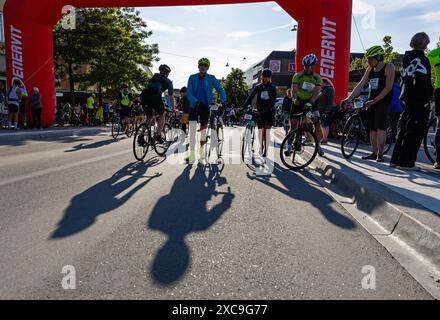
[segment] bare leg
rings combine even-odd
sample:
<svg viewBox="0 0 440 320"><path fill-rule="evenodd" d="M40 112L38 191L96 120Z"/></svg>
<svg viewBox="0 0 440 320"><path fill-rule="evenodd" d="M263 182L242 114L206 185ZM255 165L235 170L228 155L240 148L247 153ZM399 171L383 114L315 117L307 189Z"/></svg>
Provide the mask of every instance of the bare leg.
<svg viewBox="0 0 440 320"><path fill-rule="evenodd" d="M376 136L377 150L377 154L379 155L383 155L386 139L386 131L382 130L377 130Z"/></svg>
<svg viewBox="0 0 440 320"><path fill-rule="evenodd" d="M160 136L165 124L165 113L161 115L160 115L157 120L157 127L156 136Z"/></svg>
<svg viewBox="0 0 440 320"><path fill-rule="evenodd" d="M372 146L373 152L373 154L377 155L378 153L377 132L372 130L371 132L370 130L370 142Z"/></svg>
<svg viewBox="0 0 440 320"><path fill-rule="evenodd" d="M329 133L329 127L322 127L322 140L320 141L324 142L327 142Z"/></svg>

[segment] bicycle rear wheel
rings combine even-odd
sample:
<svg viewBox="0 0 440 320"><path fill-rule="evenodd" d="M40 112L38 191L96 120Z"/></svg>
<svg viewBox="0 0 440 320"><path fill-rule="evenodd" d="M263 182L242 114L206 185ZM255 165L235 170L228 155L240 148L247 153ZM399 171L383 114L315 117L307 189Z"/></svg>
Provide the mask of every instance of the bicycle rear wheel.
<svg viewBox="0 0 440 320"><path fill-rule="evenodd" d="M133 151L135 158L139 161L143 161L145 158L148 152L149 148L150 130L146 124L141 124L137 129L134 135L133 142Z"/></svg>
<svg viewBox="0 0 440 320"><path fill-rule="evenodd" d="M427 132L424 139L424 148L426 155L431 162L435 163L437 156L437 151L435 145L435 138L437 127L436 122L436 118L433 118L429 123L428 127Z"/></svg>
<svg viewBox="0 0 440 320"><path fill-rule="evenodd" d="M342 154L346 160L352 157L356 151L359 145L361 133L361 122L358 116L354 116L349 118L344 128L342 136L341 144L341 148Z"/></svg>
<svg viewBox="0 0 440 320"><path fill-rule="evenodd" d="M309 166L313 161L316 157L318 153L319 145L318 140L314 132L306 128L301 128L296 130L289 133L283 141L281 145L280 152L280 156L283 163L286 167L293 171L298 171L303 169ZM290 142L292 143L289 149Z"/></svg>

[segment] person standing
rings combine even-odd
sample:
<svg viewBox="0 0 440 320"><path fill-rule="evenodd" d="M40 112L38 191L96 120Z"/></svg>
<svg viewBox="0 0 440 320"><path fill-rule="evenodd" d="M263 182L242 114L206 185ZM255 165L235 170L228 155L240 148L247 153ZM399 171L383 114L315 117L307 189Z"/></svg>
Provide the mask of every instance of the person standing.
<svg viewBox="0 0 440 320"><path fill-rule="evenodd" d="M223 107L226 105L227 99L225 91L216 77L208 73L210 66L210 61L206 58L201 58L198 62L198 66L199 72L190 76L187 88L187 96L190 103L190 149L189 156L184 160L191 165L195 160L196 128L198 119L200 118L200 130L201 134L200 143L200 158L204 159L205 157L203 146L206 144L207 140L206 130L207 131L210 114L210 106L214 103L213 98L213 88L217 91L220 96Z"/></svg>
<svg viewBox="0 0 440 320"><path fill-rule="evenodd" d="M187 96L187 89L186 87L182 87L180 91L181 98L180 98L177 109L181 112L182 112L181 122L182 126L182 130L186 135L187 133L187 127L189 123L189 115L190 111L189 106L189 102Z"/></svg>
<svg viewBox="0 0 440 320"><path fill-rule="evenodd" d="M104 102L103 110L104 114L104 123L106 126L109 121L110 115L110 107L108 102Z"/></svg>
<svg viewBox="0 0 440 320"><path fill-rule="evenodd" d="M333 120L334 116L336 112L335 99L335 90L332 84L325 78L323 78L323 82L322 89L319 96L317 103L319 112L320 112L321 118L322 140L320 142L321 145L324 145L328 143L328 138L330 130L330 126Z"/></svg>
<svg viewBox="0 0 440 320"><path fill-rule="evenodd" d="M436 161L434 165L434 169L440 170L440 47L429 52L427 56L431 64L434 68L435 74L435 82L434 86L435 90L434 92L435 110L435 115L437 119L437 127L435 139L436 151L437 157Z"/></svg>
<svg viewBox="0 0 440 320"><path fill-rule="evenodd" d="M401 129L395 146L390 165L392 167L404 170L419 170L415 163L417 159L417 155L424 137L429 119L430 111L430 104L433 94L433 89L431 81L431 66L429 60L425 55L425 51L430 41L429 37L425 32L415 34L410 42L410 46L413 50L406 52L403 59L403 64L401 74L402 93L401 97L404 104L404 110L401 120Z"/></svg>
<svg viewBox="0 0 440 320"><path fill-rule="evenodd" d="M92 95L88 97L86 104L87 110L87 125L89 126L93 124L94 115L95 105L95 94L92 94Z"/></svg>
<svg viewBox="0 0 440 320"><path fill-rule="evenodd" d="M33 125L35 129L41 129L42 127L41 121L42 105L41 95L39 94L39 90L36 86L33 89L33 94L30 98L30 102L31 110L32 115Z"/></svg>
<svg viewBox="0 0 440 320"><path fill-rule="evenodd" d="M26 106L28 94L24 84L20 80L20 85L19 85L21 89L22 95L21 99L19 103L19 118L18 123L22 126L23 130L25 128L27 128L27 121Z"/></svg>
<svg viewBox="0 0 440 320"><path fill-rule="evenodd" d="M13 129L17 130L18 128L18 117L19 105L22 98L22 91L20 87L20 80L14 80L13 84L10 88L8 95L8 129Z"/></svg>
<svg viewBox="0 0 440 320"><path fill-rule="evenodd" d="M395 66L391 63L385 63L384 58L385 50L378 45L367 50L366 55L369 66L360 82L349 97L342 102L342 105L353 100L360 95L363 88L368 84L370 92L368 100L365 105L367 110L365 126L370 136L370 141L373 149L371 154L361 158L365 160L375 160L378 162L384 162L383 153L386 140L386 131L389 108L392 100L393 92L393 85L395 78Z"/></svg>
<svg viewBox="0 0 440 320"><path fill-rule="evenodd" d="M292 89L288 89L284 98L282 108L284 119L283 117L284 123L284 128L286 135L286 137L289 131L289 122L291 109L293 101L292 98Z"/></svg>

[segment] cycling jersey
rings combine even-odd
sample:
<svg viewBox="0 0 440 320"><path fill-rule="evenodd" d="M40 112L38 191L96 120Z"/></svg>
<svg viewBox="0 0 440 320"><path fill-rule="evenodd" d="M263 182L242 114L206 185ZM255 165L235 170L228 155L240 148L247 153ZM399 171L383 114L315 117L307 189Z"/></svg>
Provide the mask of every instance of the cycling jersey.
<svg viewBox="0 0 440 320"><path fill-rule="evenodd" d="M273 106L275 106L277 95L276 87L270 82L267 84L261 83L256 86L251 93L243 105L245 106L249 105L256 95L257 97L257 108L259 112L272 111L276 108Z"/></svg>
<svg viewBox="0 0 440 320"><path fill-rule="evenodd" d="M121 102L120 103L121 107L129 107L131 100L132 102L132 97L131 93L128 93L128 91L125 95L125 93L121 91L116 99Z"/></svg>
<svg viewBox="0 0 440 320"><path fill-rule="evenodd" d="M298 84L298 96L301 100L306 101L312 100L314 88L318 86L322 86L322 79L320 75L316 73L313 73L309 75L304 72L300 72L295 74L292 80L292 84Z"/></svg>
<svg viewBox="0 0 440 320"><path fill-rule="evenodd" d="M145 91L144 89L144 94L162 96L163 93L168 90L168 95L172 96L174 93L173 85L171 81L165 76L158 73L156 73L151 79L147 85Z"/></svg>
<svg viewBox="0 0 440 320"><path fill-rule="evenodd" d="M431 64L434 68L435 74L435 87L436 89L440 89L440 47L429 52L427 56Z"/></svg>

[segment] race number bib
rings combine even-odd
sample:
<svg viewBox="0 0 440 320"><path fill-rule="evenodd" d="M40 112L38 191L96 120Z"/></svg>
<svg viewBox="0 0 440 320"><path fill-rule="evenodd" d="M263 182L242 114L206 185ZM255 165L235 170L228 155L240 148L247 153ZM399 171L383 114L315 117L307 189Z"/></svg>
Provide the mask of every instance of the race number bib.
<svg viewBox="0 0 440 320"><path fill-rule="evenodd" d="M379 78L373 78L375 79L371 79L369 85L370 85L370 89L373 90L377 90L379 86Z"/></svg>
<svg viewBox="0 0 440 320"><path fill-rule="evenodd" d="M270 99L269 92L267 91L262 91L261 94L261 96L260 96L262 100L268 100Z"/></svg>
<svg viewBox="0 0 440 320"><path fill-rule="evenodd" d="M306 92L310 92L314 90L315 86L314 84L308 82L304 82L302 86L302 90Z"/></svg>

